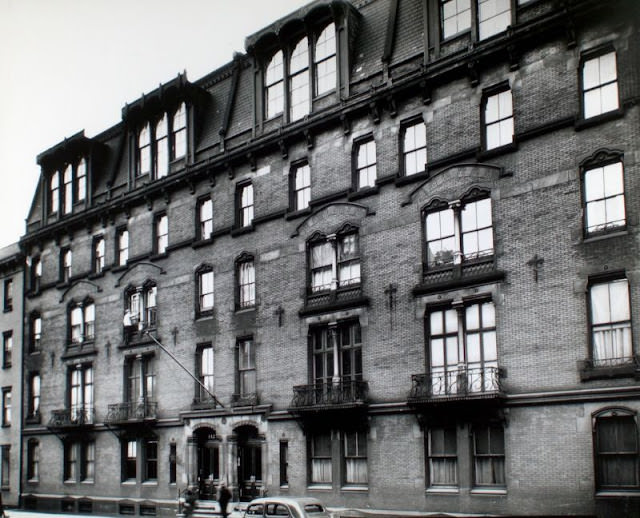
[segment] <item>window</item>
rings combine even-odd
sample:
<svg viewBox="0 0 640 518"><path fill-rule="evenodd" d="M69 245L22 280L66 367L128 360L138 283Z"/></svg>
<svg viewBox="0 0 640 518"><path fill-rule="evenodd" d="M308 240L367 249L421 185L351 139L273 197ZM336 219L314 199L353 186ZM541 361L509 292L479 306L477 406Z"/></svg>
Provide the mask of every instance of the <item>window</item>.
<svg viewBox="0 0 640 518"><path fill-rule="evenodd" d="M157 323L157 288L155 284L148 282L142 286L137 288L130 287L126 290L126 307L124 319L124 326L131 331L135 329L139 331L155 328Z"/></svg>
<svg viewBox="0 0 640 518"><path fill-rule="evenodd" d="M71 280L72 274L72 251L68 248L61 248L61 273L60 278L63 283L67 283Z"/></svg>
<svg viewBox="0 0 640 518"><path fill-rule="evenodd" d="M87 173L86 162L83 157L78 163L75 170L75 189L74 193L75 197L75 202L84 201L86 197L87 183Z"/></svg>
<svg viewBox="0 0 640 518"><path fill-rule="evenodd" d="M42 327L42 320L39 313L33 313L30 317L29 340L29 352L31 353L39 350L41 345Z"/></svg>
<svg viewBox="0 0 640 518"><path fill-rule="evenodd" d="M89 424L93 423L94 407L93 408L94 392L93 369L89 363L82 365L77 365L69 368L67 381L68 383L68 397L71 422L75 424Z"/></svg>
<svg viewBox="0 0 640 518"><path fill-rule="evenodd" d="M348 485L365 485L368 483L367 462L367 434L363 431L348 431L343 433L344 473L344 482Z"/></svg>
<svg viewBox="0 0 640 518"><path fill-rule="evenodd" d="M40 402L41 380L39 373L31 373L29 380L28 392L29 396L28 405L28 416L26 417L33 419L38 417L40 412Z"/></svg>
<svg viewBox="0 0 640 518"><path fill-rule="evenodd" d="M146 407L142 408L137 408L139 406L154 402L156 381L154 356L141 356L131 357L126 360L125 367L127 381L126 394L127 402L132 405L132 416L149 417L146 411ZM143 412L142 416L139 412Z"/></svg>
<svg viewBox="0 0 640 518"><path fill-rule="evenodd" d="M212 311L214 306L214 273L211 267L202 267L197 273L198 297L198 314L201 315Z"/></svg>
<svg viewBox="0 0 640 518"><path fill-rule="evenodd" d="M640 451L638 445L638 432L635 414L623 409L614 409L599 413L595 420L594 435L596 474L596 486L598 490L640 490Z"/></svg>
<svg viewBox="0 0 640 518"><path fill-rule="evenodd" d="M70 323L70 332L69 336L71 344L80 344L86 341L92 341L95 337L95 305L89 298L85 301L71 304L69 309L70 313L69 319Z"/></svg>
<svg viewBox="0 0 640 518"><path fill-rule="evenodd" d="M146 439L144 442L144 481L157 481L158 475L158 441L155 439Z"/></svg>
<svg viewBox="0 0 640 518"><path fill-rule="evenodd" d="M340 388L335 387L334 377L339 376L341 383L342 392L340 396L347 400L355 400L357 393L356 382L362 380L362 341L360 324L356 321L344 321L334 325L327 325L312 327L309 332L312 357L312 381L316 388L316 397L324 399ZM336 364L333 358L338 358L337 365L339 372L333 372ZM335 400L340 394L333 394ZM317 403L323 402L320 399Z"/></svg>
<svg viewBox="0 0 640 518"><path fill-rule="evenodd" d="M7 331L3 333L3 369L10 368L12 363L13 339L13 335L12 331Z"/></svg>
<svg viewBox="0 0 640 518"><path fill-rule="evenodd" d="M173 117L172 128L172 150L171 159L175 160L185 156L187 149L187 111L185 103L181 103L178 107Z"/></svg>
<svg viewBox="0 0 640 518"><path fill-rule="evenodd" d="M58 213L60 200L59 177L59 172L55 170L52 174L49 180L49 216L54 215Z"/></svg>
<svg viewBox="0 0 640 518"><path fill-rule="evenodd" d="M134 439L130 439L123 442L123 463L122 476L123 480L136 480L137 474L137 441Z"/></svg>
<svg viewBox="0 0 640 518"><path fill-rule="evenodd" d="M449 427L435 427L428 430L428 463L429 485L433 487L436 486L455 486L458 484L457 469L457 449L456 426Z"/></svg>
<svg viewBox="0 0 640 518"><path fill-rule="evenodd" d="M501 425L487 425L473 428L474 482L474 486L505 486L505 454L504 431Z"/></svg>
<svg viewBox="0 0 640 518"><path fill-rule="evenodd" d="M295 121L303 117L309 113L310 109L309 70L309 47L307 38L303 37L297 44L292 52L289 64L289 81L290 111L290 120Z"/></svg>
<svg viewBox="0 0 640 518"><path fill-rule="evenodd" d="M38 481L39 477L40 448L38 440L34 439L29 439L27 445L27 478L29 482Z"/></svg>
<svg viewBox="0 0 640 518"><path fill-rule="evenodd" d="M626 214L624 192L624 179L622 162L618 161L603 166L591 168L584 171L584 204L585 231L588 237L595 235L625 228L626 224Z"/></svg>
<svg viewBox="0 0 640 518"><path fill-rule="evenodd" d="M125 228L119 228L117 231L117 238L116 236L117 247L116 251L117 263L118 266L125 266L129 258L129 231Z"/></svg>
<svg viewBox="0 0 640 518"><path fill-rule="evenodd" d="M492 215L491 200L489 197L461 203L437 203L427 209L425 218L427 269L448 268L467 261L480 260L487 257L492 257L494 253L493 244Z"/></svg>
<svg viewBox="0 0 640 518"><path fill-rule="evenodd" d="M238 339L237 348L237 364L238 386L238 393L241 398L250 397L256 395L256 376L255 353L254 343L252 338Z"/></svg>
<svg viewBox="0 0 640 518"><path fill-rule="evenodd" d="M93 482L95 475L95 442L82 440L78 441L68 440L64 444L64 481L68 483L79 482Z"/></svg>
<svg viewBox="0 0 640 518"><path fill-rule="evenodd" d="M69 214L73 212L74 205L85 200L87 195L87 162L82 156L78 161L62 164L61 168L51 174L49 181L48 211L49 215L54 215L58 213L65 215ZM62 189L59 187L62 180Z"/></svg>
<svg viewBox="0 0 640 518"><path fill-rule="evenodd" d="M40 290L41 281L42 277L42 263L40 257L35 257L32 261L30 272L31 278L31 285L32 291L37 292Z"/></svg>
<svg viewBox="0 0 640 518"><path fill-rule="evenodd" d="M512 95L511 90L507 88L506 90L484 97L483 102L484 103L483 116L485 144L485 149L489 150L513 143L514 137L514 125L512 99Z"/></svg>
<svg viewBox="0 0 640 518"><path fill-rule="evenodd" d="M237 290L237 301L238 308L246 308L255 306L256 302L255 270L253 257L245 254L236 262Z"/></svg>
<svg viewBox="0 0 640 518"><path fill-rule="evenodd" d="M280 440L279 443L279 484L282 488L288 486L288 441Z"/></svg>
<svg viewBox="0 0 640 518"><path fill-rule="evenodd" d="M8 489L10 486L10 445L3 445L0 447L1 461L2 466L1 471L1 477L0 484L3 489Z"/></svg>
<svg viewBox="0 0 640 518"><path fill-rule="evenodd" d="M198 239L203 240L210 239L213 231L213 205L211 197L207 197L199 200L197 204L197 221L198 227L197 229Z"/></svg>
<svg viewBox="0 0 640 518"><path fill-rule="evenodd" d="M214 360L214 351L211 344L207 344L199 347L197 353L197 364L198 380L208 390L204 390L201 385L197 385L197 402L213 402L213 398L209 393L213 394L215 389Z"/></svg>
<svg viewBox="0 0 640 518"><path fill-rule="evenodd" d="M177 480L177 449L176 445L173 441L171 444L170 442L169 465L169 484L175 484Z"/></svg>
<svg viewBox="0 0 640 518"><path fill-rule="evenodd" d="M594 367L616 365L629 362L633 356L631 332L629 287L627 279L616 279L592 284L589 289L592 359Z"/></svg>
<svg viewBox="0 0 640 518"><path fill-rule="evenodd" d="M280 49L272 57L265 71L266 109L266 118L269 119L283 112L284 110L284 68L283 53Z"/></svg>
<svg viewBox="0 0 640 518"><path fill-rule="evenodd" d="M2 426L5 427L11 426L12 414L12 393L10 387L3 387L2 390Z"/></svg>
<svg viewBox="0 0 640 518"><path fill-rule="evenodd" d="M315 73L315 95L317 96L336 89L336 42L335 25L332 23L325 27L316 40L314 57Z"/></svg>
<svg viewBox="0 0 640 518"><path fill-rule="evenodd" d="M5 279L4 284L4 312L8 312L12 311L13 307L13 279Z"/></svg>
<svg viewBox="0 0 640 518"><path fill-rule="evenodd" d="M156 178L161 178L167 176L169 165L169 147L168 124L167 114L164 114L155 127L155 136L156 140L155 144L156 148Z"/></svg>
<svg viewBox="0 0 640 518"><path fill-rule="evenodd" d="M155 250L153 251L157 254L162 254L166 253L168 245L168 218L166 214L160 214L155 216L154 221Z"/></svg>
<svg viewBox="0 0 640 518"><path fill-rule="evenodd" d="M504 32L511 23L510 0L478 0L478 36L481 41L502 32Z"/></svg>
<svg viewBox="0 0 640 518"><path fill-rule="evenodd" d="M619 109L619 102L617 72L616 55L614 51L609 52L590 58L583 58L581 79L583 118L586 119Z"/></svg>
<svg viewBox="0 0 640 518"><path fill-rule="evenodd" d="M355 163L356 189L362 189L368 187L374 187L377 175L376 164L376 145L374 139L369 139L356 144Z"/></svg>
<svg viewBox="0 0 640 518"><path fill-rule="evenodd" d="M426 137L426 126L422 120L411 123L402 129L402 156L403 164L402 164L404 175L408 176L420 173L426 171L427 158Z"/></svg>
<svg viewBox="0 0 640 518"><path fill-rule="evenodd" d="M292 171L291 181L292 195L292 210L296 211L306 209L309 205L311 194L311 182L310 169L309 165L305 163L294 167Z"/></svg>
<svg viewBox="0 0 640 518"><path fill-rule="evenodd" d="M237 191L237 205L238 209L237 214L239 227L246 227L251 225L254 217L254 198L253 185L250 183L246 183L238 186Z"/></svg>
<svg viewBox="0 0 640 518"><path fill-rule="evenodd" d="M468 304L464 307L436 309L428 313L428 321L431 392L433 396L446 395L463 395L468 393L489 392L499 391L499 375L497 357L495 310L491 301ZM460 339L464 340L462 344L458 344Z"/></svg>
<svg viewBox="0 0 640 518"><path fill-rule="evenodd" d="M310 283L312 292L318 292L328 290L334 290L338 288L361 283L360 270L359 243L357 231L348 227L338 234L319 239L314 239L310 244L309 250L310 272Z"/></svg>
<svg viewBox="0 0 640 518"><path fill-rule="evenodd" d="M67 165L64 170L63 177L63 214L68 214L72 212L73 206L73 174L71 166Z"/></svg>
<svg viewBox="0 0 640 518"><path fill-rule="evenodd" d="M471 28L471 0L441 0L441 22L442 38L446 39L468 30Z"/></svg>
<svg viewBox="0 0 640 518"><path fill-rule="evenodd" d="M332 484L332 466L331 443L331 433L326 433L316 433L311 436L310 441L310 480L311 484Z"/></svg>
<svg viewBox="0 0 640 518"><path fill-rule="evenodd" d="M105 242L104 237L100 236L94 238L93 247L93 269L94 273L100 273L104 271L105 263Z"/></svg>

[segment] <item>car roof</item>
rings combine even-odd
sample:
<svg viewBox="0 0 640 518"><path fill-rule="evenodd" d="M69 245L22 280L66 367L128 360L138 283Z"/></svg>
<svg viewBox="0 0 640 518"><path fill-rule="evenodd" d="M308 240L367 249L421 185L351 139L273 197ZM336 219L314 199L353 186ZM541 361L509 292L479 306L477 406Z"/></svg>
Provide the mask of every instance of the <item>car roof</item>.
<svg viewBox="0 0 640 518"><path fill-rule="evenodd" d="M309 504L313 504L320 505L324 508L324 504L319 500L315 498L311 497L275 497L263 497L252 500L248 505L251 505L257 503L280 503L305 505Z"/></svg>

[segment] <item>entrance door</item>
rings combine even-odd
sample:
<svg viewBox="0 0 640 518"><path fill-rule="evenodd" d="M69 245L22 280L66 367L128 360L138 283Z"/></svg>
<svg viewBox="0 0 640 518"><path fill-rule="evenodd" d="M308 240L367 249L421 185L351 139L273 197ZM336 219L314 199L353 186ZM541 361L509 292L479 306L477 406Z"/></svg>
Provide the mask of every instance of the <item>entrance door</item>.
<svg viewBox="0 0 640 518"><path fill-rule="evenodd" d="M258 496L262 486L262 446L263 440L258 436L257 429L252 426L244 426L236 429L237 439L237 445L238 457L237 461L238 471L238 481L239 497L241 501L249 501Z"/></svg>
<svg viewBox="0 0 640 518"><path fill-rule="evenodd" d="M216 489L219 482L219 440L216 436L214 430L210 428L201 428L196 431L198 473L199 495L199 499L215 499L216 495Z"/></svg>

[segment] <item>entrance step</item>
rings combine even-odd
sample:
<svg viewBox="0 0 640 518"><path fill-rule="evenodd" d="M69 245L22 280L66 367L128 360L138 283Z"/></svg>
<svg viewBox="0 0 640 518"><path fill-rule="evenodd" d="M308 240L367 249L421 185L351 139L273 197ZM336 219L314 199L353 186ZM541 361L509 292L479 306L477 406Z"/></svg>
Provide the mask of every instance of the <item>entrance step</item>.
<svg viewBox="0 0 640 518"><path fill-rule="evenodd" d="M217 501L205 500L196 500L193 511L191 514L191 518L208 518L217 517L221 516L220 507Z"/></svg>

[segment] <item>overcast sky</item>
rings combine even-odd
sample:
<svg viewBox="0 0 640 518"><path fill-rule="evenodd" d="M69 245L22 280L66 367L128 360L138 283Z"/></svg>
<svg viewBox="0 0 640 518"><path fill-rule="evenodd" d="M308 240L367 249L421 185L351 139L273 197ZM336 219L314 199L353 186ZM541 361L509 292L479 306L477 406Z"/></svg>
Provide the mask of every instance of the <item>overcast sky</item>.
<svg viewBox="0 0 640 518"><path fill-rule="evenodd" d="M121 120L121 108L185 70L192 82L231 60L234 51L244 52L245 37L305 4L309 0L0 0L0 248L15 242L25 233L25 222L40 172L35 160L38 154L83 129L88 137L93 137Z"/></svg>

